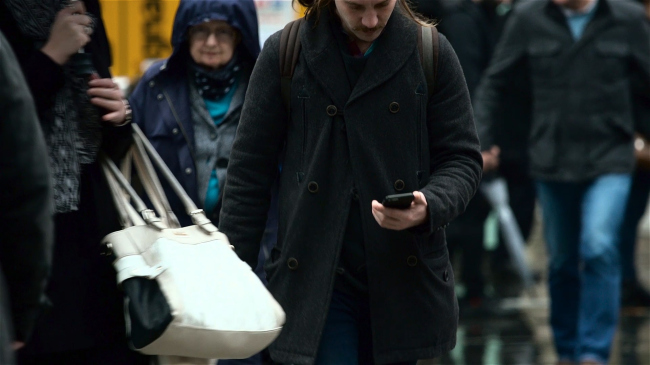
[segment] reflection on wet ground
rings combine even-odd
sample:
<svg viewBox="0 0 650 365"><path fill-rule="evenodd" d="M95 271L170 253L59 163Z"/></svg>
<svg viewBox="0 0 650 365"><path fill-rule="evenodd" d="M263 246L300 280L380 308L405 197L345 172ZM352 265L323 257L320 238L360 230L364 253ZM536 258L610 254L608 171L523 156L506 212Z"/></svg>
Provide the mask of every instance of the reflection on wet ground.
<svg viewBox="0 0 650 365"><path fill-rule="evenodd" d="M438 359L426 361L420 361L418 365L495 365L556 364L557 360L553 345L551 331L548 320L548 296L545 276L547 261L541 231L541 225L538 218L533 234L530 239L527 255L530 267L542 277L532 290L518 298L504 302L502 307L517 309L514 315L506 317L461 318L460 326L457 336L457 346L452 352ZM622 310L609 364L622 365L650 365L650 308L627 308ZM639 280L646 288L650 288L650 217L646 215L640 228L636 259Z"/></svg>
<svg viewBox="0 0 650 365"><path fill-rule="evenodd" d="M556 361L550 337L550 330L545 323L537 327L533 327L527 314L521 316L499 319L476 319L469 321L463 321L457 335L457 345L455 350L439 359L433 361L421 362L421 364L456 365L514 365L537 364L554 364ZM646 312L642 315L624 315L621 320L619 331L616 339L610 364L631 365L645 365L650 364L650 314Z"/></svg>

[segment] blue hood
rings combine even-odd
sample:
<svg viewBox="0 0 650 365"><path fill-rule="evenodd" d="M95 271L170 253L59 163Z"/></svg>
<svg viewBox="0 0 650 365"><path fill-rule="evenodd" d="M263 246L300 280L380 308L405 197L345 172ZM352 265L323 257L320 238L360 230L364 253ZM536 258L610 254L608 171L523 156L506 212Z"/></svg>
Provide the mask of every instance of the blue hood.
<svg viewBox="0 0 650 365"><path fill-rule="evenodd" d="M217 20L224 21L239 31L242 36L242 40L238 47L239 56L243 62L254 64L260 52L258 21L254 0L181 0L175 18L172 36L172 46L174 50L170 60L172 61L180 56L184 57L188 56L188 48L187 35L189 27L211 20Z"/></svg>

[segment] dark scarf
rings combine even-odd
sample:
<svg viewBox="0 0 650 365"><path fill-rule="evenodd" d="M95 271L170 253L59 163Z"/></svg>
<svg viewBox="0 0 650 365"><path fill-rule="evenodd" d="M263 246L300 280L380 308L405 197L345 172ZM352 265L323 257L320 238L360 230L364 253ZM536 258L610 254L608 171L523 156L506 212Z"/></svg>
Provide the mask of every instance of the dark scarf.
<svg viewBox="0 0 650 365"><path fill-rule="evenodd" d="M190 59L190 73L193 79L198 92L203 98L214 101L220 99L230 92L236 81L236 75L241 68L238 59L237 53L235 53L229 63L220 69L212 70L207 70Z"/></svg>
<svg viewBox="0 0 650 365"><path fill-rule="evenodd" d="M88 75L79 75L75 73L76 68L72 61L64 65L65 83L55 96L55 102L52 114L52 120L41 121L45 127L44 132L47 143L54 188L54 201L57 214L77 210L79 203L79 195L80 165L94 162L101 143L101 127L98 110L90 102L90 98L87 94L88 86ZM6 0L6 4L24 35L34 40L35 44L42 45L48 39L56 14L68 4L70 0Z"/></svg>

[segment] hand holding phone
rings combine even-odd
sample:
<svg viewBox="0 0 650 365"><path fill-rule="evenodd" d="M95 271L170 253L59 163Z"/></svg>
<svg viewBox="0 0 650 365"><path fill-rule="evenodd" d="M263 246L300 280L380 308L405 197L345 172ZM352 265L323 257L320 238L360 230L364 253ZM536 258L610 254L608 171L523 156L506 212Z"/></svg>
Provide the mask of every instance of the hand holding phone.
<svg viewBox="0 0 650 365"><path fill-rule="evenodd" d="M427 221L429 216L428 205L425 195L421 192L415 190L413 193L399 194L385 197L382 205L376 200L372 200L372 213L379 226L386 229L395 230L399 231L423 224Z"/></svg>

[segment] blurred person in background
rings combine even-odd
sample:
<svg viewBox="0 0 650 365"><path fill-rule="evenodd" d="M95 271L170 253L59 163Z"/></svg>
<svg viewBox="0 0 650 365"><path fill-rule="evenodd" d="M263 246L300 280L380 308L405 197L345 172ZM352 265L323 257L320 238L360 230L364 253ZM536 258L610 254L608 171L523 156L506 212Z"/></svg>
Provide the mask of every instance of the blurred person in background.
<svg viewBox="0 0 650 365"><path fill-rule="evenodd" d="M127 347L123 314L123 301L116 284L115 273L110 261L100 255L100 241L106 234L120 229L112 199L98 162L98 152L103 150L117 158L121 148L130 144L130 128L119 128L128 123L129 108L120 91L109 77L110 52L103 25L100 6L97 0L83 2L19 0L1 0L0 5L0 26L16 54L32 94L47 146L52 179L55 215L55 235L52 272L46 293L54 306L38 320L32 339L18 354L20 364L147 364L149 359L132 351Z"/></svg>
<svg viewBox="0 0 650 365"><path fill-rule="evenodd" d="M446 230L450 251L454 255L461 250L461 275L465 290L460 299L461 316L488 315L503 315L508 313L498 309L498 299L486 295L486 278L492 277L494 281L487 281L497 289L497 296L515 296L519 294L518 275L509 263L509 256L504 244L500 244L490 256L490 275L485 275L483 268L486 257L484 245L484 224L491 210L491 206L481 192L469 203L466 211L453 222ZM480 81L489 64L507 14L500 13L499 7L511 4L509 0L421 0L416 2L418 11L428 17L439 21L439 30L446 35L457 54L465 76L470 94L473 101ZM526 117L526 112L512 95L506 94L498 112L499 118L505 126L500 130L497 137L499 148L483 152L484 169L486 173L497 171L507 180L511 206L525 240L529 236L532 226L535 203L535 188L527 170L526 145L521 138L512 138L513 135L525 136L522 127L521 119Z"/></svg>
<svg viewBox="0 0 650 365"><path fill-rule="evenodd" d="M258 266L257 258L271 196L268 191L278 177L276 165L281 160L278 240L267 263L270 290L286 312L287 320L282 332L269 349L275 362L303 364L414 364L420 358L434 358L454 348L456 341L458 308L454 290L454 274L449 262L444 230L448 222L460 214L474 195L481 177L481 158L466 84L458 60L445 37L440 34L436 85L429 91L418 50L418 35L423 25L430 33L429 24L413 13L406 0L296 0L307 9L306 19L298 34L302 46L291 81L291 90L282 87L280 67L281 31L268 38L253 72L229 164L219 229L228 236L240 258L253 267ZM414 201L403 210L386 207L378 202L387 195L413 192ZM283 90L290 92L284 103Z"/></svg>
<svg viewBox="0 0 650 365"><path fill-rule="evenodd" d="M650 196L650 142L638 134L634 145L637 150L637 166L633 179L632 186L620 233L620 248L622 275L621 305L626 308L637 307L650 307L650 293L639 281L635 264L636 250L638 239L639 224L647 209ZM638 0L646 6L647 14L650 18L650 0ZM644 107L641 103L638 108ZM638 101L643 104L643 99Z"/></svg>
<svg viewBox="0 0 650 365"><path fill-rule="evenodd" d="M174 22L172 38L173 53L169 58L153 64L144 75L129 98L134 119L197 206L202 208L213 222L217 225L230 153L239 122L250 77L260 51L257 15L254 0L181 0ZM192 224L180 200L166 181L162 181L166 195L175 214L183 227ZM262 240L262 247L268 247L267 253L275 243L277 232L277 205L276 198L269 212L265 235ZM265 283L263 268L265 256L262 248L256 272ZM259 355L250 362L259 361ZM227 363L220 359L220 364Z"/></svg>
<svg viewBox="0 0 650 365"><path fill-rule="evenodd" d="M635 161L633 143L635 130L646 136L650 135L650 120L644 105L650 105L650 27L641 5L629 1L607 0L547 0L525 2L514 9L477 96L475 111L483 148L488 149L495 145L494 132L502 126L495 113L505 90L515 91L531 103L530 133L528 138L530 173L535 180L539 201L543 210L544 232L549 254L549 281L551 301L551 324L560 364L605 364L608 360L619 313L621 276L618 248L619 234L630 190Z"/></svg>
<svg viewBox="0 0 650 365"><path fill-rule="evenodd" d="M45 301L44 294L46 281L51 263L51 253L53 237L53 210L51 186L46 147L31 95L14 54L4 36L0 31L0 126L0 154L4 157L0 161L0 364L14 364L13 350L22 347L29 337Z"/></svg>

